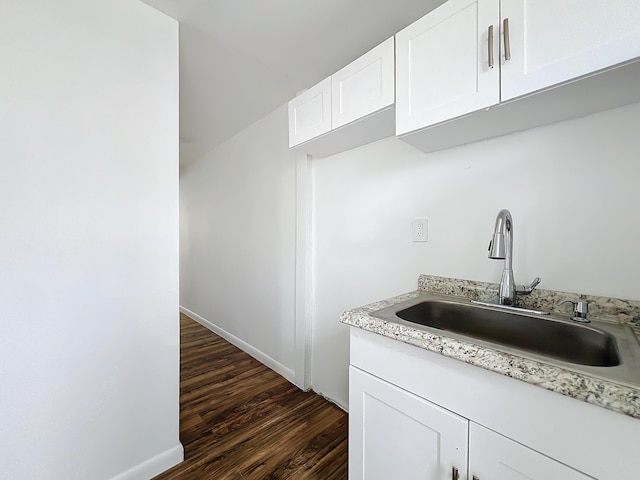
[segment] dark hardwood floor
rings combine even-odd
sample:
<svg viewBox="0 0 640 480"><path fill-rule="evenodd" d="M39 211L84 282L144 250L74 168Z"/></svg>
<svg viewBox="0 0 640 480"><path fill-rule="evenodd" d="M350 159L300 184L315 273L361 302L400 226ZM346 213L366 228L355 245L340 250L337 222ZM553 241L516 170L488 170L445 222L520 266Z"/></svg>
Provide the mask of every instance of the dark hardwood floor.
<svg viewBox="0 0 640 480"><path fill-rule="evenodd" d="M271 479L342 480L347 478L347 414L334 405L312 392L303 392L276 373L185 315L181 316L180 438L185 450L185 462L154 478L157 480L262 480Z"/></svg>

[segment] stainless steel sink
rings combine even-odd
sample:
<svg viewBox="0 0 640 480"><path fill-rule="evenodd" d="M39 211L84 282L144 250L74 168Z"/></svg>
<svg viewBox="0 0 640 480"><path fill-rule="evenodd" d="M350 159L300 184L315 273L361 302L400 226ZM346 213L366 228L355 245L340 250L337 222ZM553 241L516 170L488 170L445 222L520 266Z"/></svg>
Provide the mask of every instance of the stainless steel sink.
<svg viewBox="0 0 640 480"><path fill-rule="evenodd" d="M561 360L582 365L603 366L616 366L620 364L620 360L616 341L613 335L594 328L546 317L539 317L510 312L496 310L471 304L465 304L443 301L426 300L397 312L397 316L410 322L464 335L540 354Z"/></svg>
<svg viewBox="0 0 640 480"><path fill-rule="evenodd" d="M590 325L580 324L560 315L537 315L474 304L469 299L433 294L425 294L416 298L373 312L371 316L425 330L437 335L446 336L496 348L510 353L545 361L571 369L612 378L635 385L639 384L640 345L629 328L618 323L594 321Z"/></svg>

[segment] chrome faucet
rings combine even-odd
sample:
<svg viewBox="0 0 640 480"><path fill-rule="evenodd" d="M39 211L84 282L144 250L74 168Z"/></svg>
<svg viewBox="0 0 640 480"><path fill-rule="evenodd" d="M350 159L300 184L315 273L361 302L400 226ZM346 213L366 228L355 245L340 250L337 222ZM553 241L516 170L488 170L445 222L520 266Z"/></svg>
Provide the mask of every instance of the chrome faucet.
<svg viewBox="0 0 640 480"><path fill-rule="evenodd" d="M499 296L499 304L505 305L515 306L516 300L516 294L526 295L531 293L542 280L537 276L529 286L519 286L515 284L512 266L513 240L513 222L511 214L507 209L501 209L497 216L492 239L489 245L489 252L488 257L492 259L504 259L505 261L500 283Z"/></svg>

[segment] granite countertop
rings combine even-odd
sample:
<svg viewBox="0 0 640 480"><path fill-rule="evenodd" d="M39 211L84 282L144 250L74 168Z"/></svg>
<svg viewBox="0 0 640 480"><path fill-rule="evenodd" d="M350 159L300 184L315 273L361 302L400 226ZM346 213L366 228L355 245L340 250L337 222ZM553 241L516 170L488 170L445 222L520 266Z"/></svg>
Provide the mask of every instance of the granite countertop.
<svg viewBox="0 0 640 480"><path fill-rule="evenodd" d="M609 379L563 368L559 366L528 358L487 346L447 336L446 332L436 334L421 328L393 322L370 316L373 312L427 293L435 293L481 300L488 300L496 297L498 286L493 284L440 277L420 275L418 290L373 303L344 312L340 319L342 323L391 338L516 379L604 408L640 419L640 385L636 387ZM537 289L530 296L524 297L520 306L564 314L572 312L569 305L557 307L561 300L589 300L589 316L602 321L626 324L634 331L637 341L640 336L640 302Z"/></svg>

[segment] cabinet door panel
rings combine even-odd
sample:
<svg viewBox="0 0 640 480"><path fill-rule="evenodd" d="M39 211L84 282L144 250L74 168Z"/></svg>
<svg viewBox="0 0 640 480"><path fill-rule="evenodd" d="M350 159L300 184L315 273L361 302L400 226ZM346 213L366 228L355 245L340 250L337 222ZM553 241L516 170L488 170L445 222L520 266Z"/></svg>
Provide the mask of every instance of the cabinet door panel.
<svg viewBox="0 0 640 480"><path fill-rule="evenodd" d="M396 96L397 134L402 134L466 114L499 103L498 37L499 3L495 1L471 0L451 0L400 32L396 36ZM489 68L489 28L492 24L494 33L491 45L495 60L495 68Z"/></svg>
<svg viewBox="0 0 640 480"><path fill-rule="evenodd" d="M502 0L502 17L509 19L509 37L511 48L511 59L506 62L502 54L502 84L501 97L503 101L579 77L640 56L640 2L633 0L616 0L604 2L600 0L564 0L560 2L547 2L531 0Z"/></svg>
<svg viewBox="0 0 640 480"><path fill-rule="evenodd" d="M288 103L289 123L289 146L292 147L306 141L325 133L329 132L331 128L331 78L327 78L321 82L298 96Z"/></svg>
<svg viewBox="0 0 640 480"><path fill-rule="evenodd" d="M365 54L332 76L332 128L337 128L393 104L395 99L394 38L392 37Z"/></svg>
<svg viewBox="0 0 640 480"><path fill-rule="evenodd" d="M520 444L470 421L469 432L469 475L480 480L549 480L553 479L572 480L587 480L592 478Z"/></svg>
<svg viewBox="0 0 640 480"><path fill-rule="evenodd" d="M458 468L461 480L467 479L467 449L468 421L419 397L368 374L354 367L350 367L349 463L349 480L383 480L396 479L419 480L451 480L453 466Z"/></svg>

